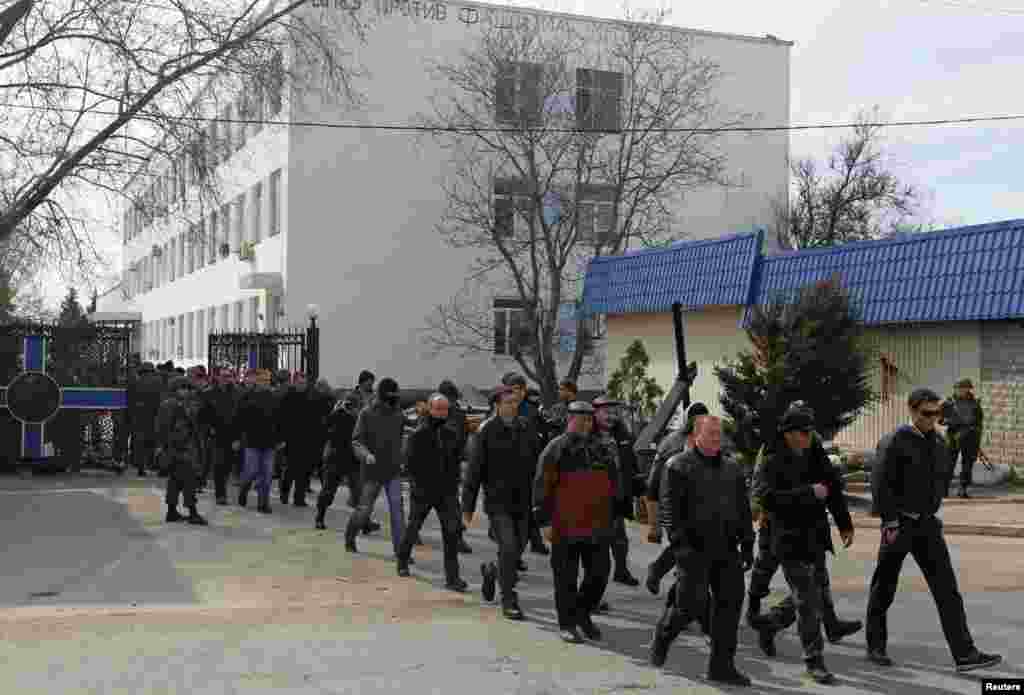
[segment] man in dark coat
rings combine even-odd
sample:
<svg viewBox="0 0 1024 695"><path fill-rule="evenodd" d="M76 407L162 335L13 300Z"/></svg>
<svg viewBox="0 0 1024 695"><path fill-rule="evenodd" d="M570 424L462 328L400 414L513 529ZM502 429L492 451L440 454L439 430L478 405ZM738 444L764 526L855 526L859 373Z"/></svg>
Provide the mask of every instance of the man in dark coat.
<svg viewBox="0 0 1024 695"><path fill-rule="evenodd" d="M324 412L327 400L314 384L292 384L282 398L281 414L288 460L280 481L280 496L282 504L287 504L290 492L293 496L294 507L307 507L306 499L313 470L323 450L325 421L329 412Z"/></svg>
<svg viewBox="0 0 1024 695"><path fill-rule="evenodd" d="M612 581L632 587L639 586L639 580L630 572L628 564L629 542L625 524L627 519L632 519L633 479L637 467L633 447L635 441L622 419L617 417L612 413L613 409L621 404L604 396L600 396L591 402L595 410L594 421L595 433L615 450L621 477L624 485L623 497L631 503L621 508L623 513L617 514L614 522L615 534L611 547L613 562Z"/></svg>
<svg viewBox="0 0 1024 695"><path fill-rule="evenodd" d="M866 623L867 658L878 666L891 666L893 662L886 652L887 638L887 612L894 599L902 566L907 555L911 554L925 578L938 610L942 628L958 672L966 672L993 666L1003 661L1001 656L982 652L976 648L968 626L964 606L943 534L941 520L936 517L946 491L952 465L948 450L935 430L935 423L942 413L940 396L930 389L918 388L911 392L908 402L912 424L902 425L879 442L871 476L873 511L881 517L881 539L876 566L871 580Z"/></svg>
<svg viewBox="0 0 1024 695"><path fill-rule="evenodd" d="M186 520L191 524L206 525L206 520L198 514L196 507L196 468L199 446L199 430L197 422L198 406L193 395L193 384L185 377L176 377L169 385L171 392L161 405L157 420L157 438L167 467L168 477L166 490L167 522ZM189 515L185 520L177 510L178 495L183 497Z"/></svg>
<svg viewBox="0 0 1024 695"><path fill-rule="evenodd" d="M245 508L252 483L256 484L258 501L257 508L259 512L268 514L272 511L269 502L276 449L282 441L279 423L278 401L268 385L254 382L240 401L237 418L237 430L244 453L244 468L238 500L238 505Z"/></svg>
<svg viewBox="0 0 1024 695"><path fill-rule="evenodd" d="M707 673L709 679L727 684L745 686L750 684L750 679L736 669L734 661L744 590L743 573L752 566L754 541L747 485L742 468L734 461L721 455L721 419L703 415L696 425L694 447L672 457L666 464L658 510L676 556L677 580L667 599L665 610L655 630L649 660L656 667L664 665L672 642L690 621L706 614L710 594L712 602L711 651Z"/></svg>
<svg viewBox="0 0 1024 695"><path fill-rule="evenodd" d="M528 390L526 379L520 373L510 372L503 377L502 384L514 388L519 398L519 405L518 416L523 418L531 432L531 438L536 441L536 458L549 440L546 424L540 416L540 410L527 398ZM541 537L539 524L531 515L528 528L528 536L531 552L541 555L548 555L550 551Z"/></svg>
<svg viewBox="0 0 1024 695"><path fill-rule="evenodd" d="M584 639L601 640L601 633L591 618L606 588L610 573L610 545L614 536L614 520L628 502L624 495L624 486L614 452L593 435L593 408L591 404L577 401L570 406L567 432L553 439L541 453L534 482L534 515L552 546L551 561L555 591L555 601L561 638L568 643L580 643ZM584 576L581 584L577 584L581 564Z"/></svg>
<svg viewBox="0 0 1024 695"><path fill-rule="evenodd" d="M758 551L748 590L748 623L759 632L759 645L766 655L775 656L774 636L778 632L786 629L797 620L797 610L792 592L767 614L760 613L760 602L770 594L770 584L780 565L779 559L772 552L772 527L771 514L764 510L764 500L758 497L759 490L755 489L752 498L752 506L758 527ZM860 620L842 620L838 615L831 592L826 553L818 553L815 558L814 575L821 592L821 618L826 638L832 643L838 643L845 637L856 633L864 626ZM818 433L812 432L810 446L807 455L819 461L828 461L828 457ZM760 479L767 459L762 453L755 467L754 480ZM837 470L832 482L838 486L839 494L845 494L841 473ZM834 553L830 534L825 546L828 552ZM804 409L808 413L812 412L802 406L790 407L794 410Z"/></svg>
<svg viewBox="0 0 1024 695"><path fill-rule="evenodd" d="M467 426L467 414L460 402L461 395L455 384L449 380L443 380L438 387L438 393L446 397L449 403L449 414L446 424L456 436L460 475L460 482L462 481L467 455L467 443L468 439ZM462 522L462 513L459 509L458 520L459 526L457 544L459 553L472 554L472 549L464 539L465 527Z"/></svg>
<svg viewBox="0 0 1024 695"><path fill-rule="evenodd" d="M794 600L807 673L815 682L826 684L835 683L835 677L826 667L823 659L822 618L822 587L814 569L824 562L823 555L832 549L830 528L826 512L831 512L846 547L853 543L854 530L838 472L824 454L824 449L810 447L815 425L815 413L806 407L787 409L781 420L778 433L765 455L760 473L755 485L754 496L761 500L764 511L771 515L771 551L779 561ZM759 625L762 631L772 631L775 625ZM782 622L781 613L776 613L776 622Z"/></svg>
<svg viewBox="0 0 1024 695"><path fill-rule="evenodd" d="M235 443L239 438L235 423L239 394L237 387L230 375L220 374L214 376L211 384L202 393L199 419L201 424L206 430L208 439L207 450L212 463L216 503L223 506L228 504L227 493L227 483L237 455Z"/></svg>
<svg viewBox="0 0 1024 695"><path fill-rule="evenodd" d="M979 400L975 398L971 379L962 379L956 383L954 396L943 403L942 415L938 423L947 426L947 442L951 457L950 484L958 456L961 464L959 498L969 498L968 489L972 482L973 467L979 455L984 423L984 413Z"/></svg>
<svg viewBox="0 0 1024 695"><path fill-rule="evenodd" d="M397 569L399 576L410 577L409 562L414 542L430 510L435 510L441 524L446 588L458 592L466 591L468 585L460 576L457 541L460 519L457 499L460 469L459 443L455 432L447 425L449 406L447 398L438 392L429 398L429 414L421 420L404 444L404 455L411 480L412 512L397 553Z"/></svg>
<svg viewBox="0 0 1024 695"><path fill-rule="evenodd" d="M128 417L132 440L132 462L140 477L147 475L147 469L154 464L154 454L156 447L156 421L165 390L164 381L156 372L152 363L147 362L141 366L136 379L128 384Z"/></svg>
<svg viewBox="0 0 1024 695"><path fill-rule="evenodd" d="M333 504L338 488L342 481L356 479L355 483L349 482L350 490L358 485L359 465L352 447L352 439L358 415L356 409L358 401L351 393L336 404L326 423L327 443L324 453L324 481L317 500L316 529L326 530L325 517L327 509Z"/></svg>
<svg viewBox="0 0 1024 695"><path fill-rule="evenodd" d="M536 462L534 444L525 422L517 416L518 396L510 387L502 386L497 391L496 415L482 423L477 433L463 489L462 506L464 525L472 525L480 487L484 488L484 510L488 517L498 545L498 563L486 563L481 566L483 598L489 602L494 600L496 583L500 587L503 615L510 620L523 620L523 614L515 591L520 560L527 543L528 523Z"/></svg>
<svg viewBox="0 0 1024 695"><path fill-rule="evenodd" d="M361 482L362 486L359 509L350 517L345 534L345 548L350 552L357 552L356 536L365 527L379 495L384 490L388 504L393 548L397 557L404 530L404 519L400 472L405 464L402 449L405 419L400 406L400 392L397 382L391 378L383 378L377 387L377 397L372 405L360 411L353 437L353 446L355 454L361 465Z"/></svg>

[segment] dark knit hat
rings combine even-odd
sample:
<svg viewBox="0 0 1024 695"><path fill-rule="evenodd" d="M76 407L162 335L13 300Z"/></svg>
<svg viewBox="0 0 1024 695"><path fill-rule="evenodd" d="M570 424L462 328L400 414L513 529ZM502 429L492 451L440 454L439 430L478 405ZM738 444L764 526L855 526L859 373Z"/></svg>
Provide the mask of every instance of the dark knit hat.
<svg viewBox="0 0 1024 695"><path fill-rule="evenodd" d="M912 391L908 398L908 405L912 408L917 408L921 403L928 402L939 402L943 400L936 391L928 388L917 388Z"/></svg>
<svg viewBox="0 0 1024 695"><path fill-rule="evenodd" d="M387 377L380 380L377 387L377 393L382 399L399 393L399 386L396 380L389 377Z"/></svg>
<svg viewBox="0 0 1024 695"><path fill-rule="evenodd" d="M974 387L973 383L970 378L965 378L960 380L955 384L955 388L964 388L973 389Z"/></svg>
<svg viewBox="0 0 1024 695"><path fill-rule="evenodd" d="M704 403L700 402L696 402L691 404L687 411L686 420L684 427L684 434L690 435L694 430L696 418L703 415L710 415L710 411Z"/></svg>
<svg viewBox="0 0 1024 695"><path fill-rule="evenodd" d="M787 410L783 417L779 426L779 432L784 433L793 431L810 432L814 430L815 418L814 413L808 408L796 408Z"/></svg>
<svg viewBox="0 0 1024 695"><path fill-rule="evenodd" d="M357 382L358 385L360 385L367 381L375 381L375 375L371 372L367 370L363 370L359 375Z"/></svg>

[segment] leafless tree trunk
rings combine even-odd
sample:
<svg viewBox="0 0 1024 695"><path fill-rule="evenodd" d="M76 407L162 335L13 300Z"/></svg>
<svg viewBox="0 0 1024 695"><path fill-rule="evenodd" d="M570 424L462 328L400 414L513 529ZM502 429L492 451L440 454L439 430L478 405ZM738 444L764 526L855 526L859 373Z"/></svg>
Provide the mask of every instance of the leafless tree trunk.
<svg viewBox="0 0 1024 695"><path fill-rule="evenodd" d="M176 0L55 0L34 5L0 47L0 243L16 237L39 257L81 268L99 260L87 221L71 212L76 199L102 192L117 200L126 197L146 216L162 212L134 181L157 178L174 158L187 158L191 175L207 204L216 205L219 187L215 166L210 164L206 130L210 117L221 113L223 105L240 96L250 111L233 119L256 121L262 118L249 99L279 98L286 83L300 90L307 71L289 67L281 56L292 55L294 67L319 63L317 88L355 99L351 86L352 69L345 47L362 38L361 26L351 12L344 32L333 31L302 10L309 0L215 0L199 3Z"/></svg>
<svg viewBox="0 0 1024 695"><path fill-rule="evenodd" d="M663 26L664 15L630 17L595 41L591 25L562 21L556 32L532 26L526 14L514 29L485 29L477 46L463 54L461 63L431 66L451 89L436 99L423 124L444 129L435 135L450 154L452 171L444 190L448 210L436 228L452 247L473 249L479 254L468 278L481 292L467 292L438 307L427 323L424 340L436 350L489 353L502 341L528 377L539 385L545 403L555 400L559 378L579 378L600 327L595 321L573 317L587 262L596 255L617 254L630 247L662 245L683 236L672 224L689 191L731 184L716 129L748 124L752 115L727 113L714 97L721 70L715 62L694 52L689 34ZM519 300L521 330L498 336L491 302L493 288ZM575 346L567 356L559 346L566 332L576 332Z"/></svg>

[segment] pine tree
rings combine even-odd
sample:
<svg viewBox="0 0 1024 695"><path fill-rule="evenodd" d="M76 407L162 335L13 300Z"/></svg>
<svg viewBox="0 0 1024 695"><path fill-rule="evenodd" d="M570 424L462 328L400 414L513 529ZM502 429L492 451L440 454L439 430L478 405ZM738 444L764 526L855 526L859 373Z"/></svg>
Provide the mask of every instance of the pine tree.
<svg viewBox="0 0 1024 695"><path fill-rule="evenodd" d="M619 367L610 377L607 390L610 397L616 400L624 401L638 408L641 415L646 416L653 415L658 406L658 401L664 396L664 392L653 377L647 376L647 369L650 364L650 358L641 340L634 340L621 359Z"/></svg>
<svg viewBox="0 0 1024 695"><path fill-rule="evenodd" d="M803 401L815 411L817 431L826 442L855 420L864 409L879 398L871 385L873 348L866 343L859 311L836 277L801 289L792 303L780 298L765 307L753 307L747 333L752 345L751 352L742 352L724 367L715 367L714 372L722 386L721 405L738 425L737 447L746 462L751 465L761 447L772 442L782 413L794 401Z"/></svg>
<svg viewBox="0 0 1024 695"><path fill-rule="evenodd" d="M66 326L74 326L81 325L85 320L85 313L78 299L78 292L74 287L70 287L67 294L61 303L58 321L59 325Z"/></svg>

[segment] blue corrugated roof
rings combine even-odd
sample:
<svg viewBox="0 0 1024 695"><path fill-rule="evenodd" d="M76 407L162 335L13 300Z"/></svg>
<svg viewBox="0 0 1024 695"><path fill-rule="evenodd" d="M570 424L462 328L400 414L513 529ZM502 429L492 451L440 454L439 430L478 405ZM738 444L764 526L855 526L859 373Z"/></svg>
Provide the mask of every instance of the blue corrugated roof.
<svg viewBox="0 0 1024 695"><path fill-rule="evenodd" d="M601 314L650 313L668 311L674 303L680 303L685 311L716 305L747 305L751 298L752 280L764 233L759 231L714 239L679 243L666 248L635 251L618 256L596 257L590 263L586 275L582 309L585 315Z"/></svg>
<svg viewBox="0 0 1024 695"><path fill-rule="evenodd" d="M761 259L754 295L756 304L765 305L774 298L785 298L801 287L837 274L861 309L865 324L1011 319L1024 316L1024 220L1013 220L906 236L883 241L859 242L829 248L796 251Z"/></svg>

